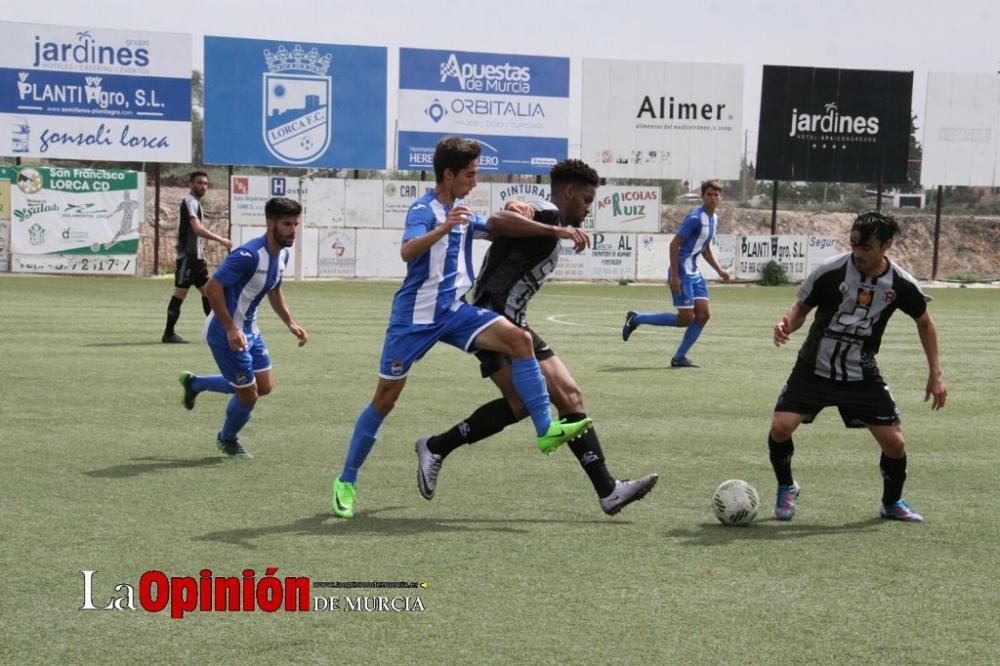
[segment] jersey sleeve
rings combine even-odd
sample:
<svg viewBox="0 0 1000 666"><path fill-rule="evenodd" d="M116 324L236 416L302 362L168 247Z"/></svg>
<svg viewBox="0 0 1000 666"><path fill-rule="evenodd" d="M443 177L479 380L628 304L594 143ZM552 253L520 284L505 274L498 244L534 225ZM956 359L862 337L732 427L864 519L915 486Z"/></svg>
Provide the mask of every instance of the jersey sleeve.
<svg viewBox="0 0 1000 666"><path fill-rule="evenodd" d="M487 219L480 215L471 215L469 223L470 231L475 239L485 239L489 237L489 232Z"/></svg>
<svg viewBox="0 0 1000 666"><path fill-rule="evenodd" d="M257 265L257 257L251 252L241 247L226 257L226 258L212 276L215 280L225 286L231 286L235 284L244 276L255 272Z"/></svg>
<svg viewBox="0 0 1000 666"><path fill-rule="evenodd" d="M189 217L199 218L200 222L201 214L200 207L196 199L192 195L184 198L183 205L186 207Z"/></svg>
<svg viewBox="0 0 1000 666"><path fill-rule="evenodd" d="M904 279L899 279L896 286L897 302L898 308L914 319L921 317L927 311L927 303L932 299L923 293L919 286L914 282Z"/></svg>
<svg viewBox="0 0 1000 666"><path fill-rule="evenodd" d="M278 273L278 278L275 285L272 289L277 289L281 287L283 280L283 276L290 260L290 250L287 248L283 248L279 254L280 269Z"/></svg>
<svg viewBox="0 0 1000 666"><path fill-rule="evenodd" d="M678 236L685 240L698 236L701 232L701 227L702 223L699 215L690 214L685 218L677 232Z"/></svg>
<svg viewBox="0 0 1000 666"><path fill-rule="evenodd" d="M418 201L411 206L407 214L402 241L405 242L421 236L432 230L436 224L436 217L432 209L423 201Z"/></svg>

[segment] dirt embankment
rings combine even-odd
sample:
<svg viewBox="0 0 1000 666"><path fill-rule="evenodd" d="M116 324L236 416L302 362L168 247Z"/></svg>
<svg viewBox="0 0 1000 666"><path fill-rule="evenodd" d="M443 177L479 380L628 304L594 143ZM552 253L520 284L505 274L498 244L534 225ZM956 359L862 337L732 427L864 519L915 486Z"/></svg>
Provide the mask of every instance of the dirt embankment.
<svg viewBox="0 0 1000 666"><path fill-rule="evenodd" d="M972 274L987 278L1000 278L1000 217L943 216L941 224L938 278ZM930 211L919 214L896 212L902 231L891 253L898 262L917 277L930 278L932 268L934 216ZM824 235L836 237L842 250L848 249L846 242L854 214L789 211L778 210L776 231L780 234ZM180 202L188 190L180 187L163 187L161 191L159 260L161 268L172 273L175 257L175 244ZM770 209L731 208L723 205L720 212L720 233L752 235L770 233ZM228 192L224 189L212 189L203 200L207 224L214 233L226 236L229 228ZM152 187L146 189L146 223L141 232L140 259L145 275L153 274L154 204ZM674 233L691 205L663 205L661 217L661 232ZM208 263L214 267L225 257L225 251L218 243L205 243Z"/></svg>
<svg viewBox="0 0 1000 666"><path fill-rule="evenodd" d="M938 279L946 279L951 276L972 274L985 278L1000 279L1000 217L942 216L940 230ZM890 256L915 276L929 280L932 272L934 224L934 212L915 213L887 210L900 223L901 233L894 243ZM837 238L840 250L849 250L847 239L855 214L793 211L778 210L775 228L778 234L824 235ZM719 234L770 235L771 209L728 208L724 204L720 210ZM667 233L674 232L691 206L664 205L662 209L661 230Z"/></svg>

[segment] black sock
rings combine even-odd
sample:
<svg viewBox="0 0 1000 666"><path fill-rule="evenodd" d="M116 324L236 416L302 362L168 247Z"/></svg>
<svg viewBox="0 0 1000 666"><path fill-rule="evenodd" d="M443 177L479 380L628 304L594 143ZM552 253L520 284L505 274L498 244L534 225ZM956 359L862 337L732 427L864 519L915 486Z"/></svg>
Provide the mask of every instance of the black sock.
<svg viewBox="0 0 1000 666"><path fill-rule="evenodd" d="M180 316L183 299L172 296L169 303L167 313L167 321L164 335L170 335L174 334L175 325Z"/></svg>
<svg viewBox="0 0 1000 666"><path fill-rule="evenodd" d="M506 427L520 420L513 412L505 398L500 398L480 406L465 420L460 422L444 433L433 437L427 443L428 450L432 453L445 457L457 448L465 444L471 444L491 436L501 431Z"/></svg>
<svg viewBox="0 0 1000 666"><path fill-rule="evenodd" d="M602 449L595 428L591 427L582 435L569 443L569 447L577 458L584 471L587 475L599 497L605 497L613 491L615 486L615 480L608 471ZM586 416L582 414L578 415L573 414L564 416L568 422L578 421Z"/></svg>
<svg viewBox="0 0 1000 666"><path fill-rule="evenodd" d="M211 306L206 296L202 296L202 304L205 316L207 316L212 312Z"/></svg>
<svg viewBox="0 0 1000 666"><path fill-rule="evenodd" d="M901 458L896 459L887 457L883 452L879 465L883 480L883 494L882 501L884 505L890 506L901 499L903 486L906 479L906 474L907 460L905 455Z"/></svg>
<svg viewBox="0 0 1000 666"><path fill-rule="evenodd" d="M794 451L794 446L791 438L784 442L777 442L769 435L768 439L769 455L770 459L778 484L786 486L791 486L794 482L791 470L791 461Z"/></svg>

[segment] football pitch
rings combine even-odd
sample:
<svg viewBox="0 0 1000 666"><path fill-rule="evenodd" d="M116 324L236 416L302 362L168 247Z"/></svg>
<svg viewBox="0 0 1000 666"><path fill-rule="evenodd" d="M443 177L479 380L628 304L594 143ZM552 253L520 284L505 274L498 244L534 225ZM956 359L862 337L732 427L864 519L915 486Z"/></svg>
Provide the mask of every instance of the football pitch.
<svg viewBox="0 0 1000 666"><path fill-rule="evenodd" d="M771 410L806 330L781 350L771 345L771 328L794 299L794 288L712 287L712 320L690 355L702 368L669 370L669 359L680 338L678 329L641 327L627 344L620 339L624 312L668 310L664 287L548 284L529 307L529 321L562 357L581 386L612 472L621 478L660 473L655 491L614 518L603 515L590 485L569 449L541 456L528 420L489 440L456 450L444 463L433 502L423 501L416 487L415 438L443 431L498 394L472 358L442 344L416 365L359 478L356 518L342 521L330 512L330 485L342 462L355 418L374 390L380 349L395 283L335 282L284 284L291 311L311 337L302 349L265 304L259 321L273 357L275 391L261 400L241 438L254 460L223 459L214 447L226 398L202 393L192 413L180 405L179 371L215 373L214 361L199 335L202 318L196 291L187 298L177 330L191 345L159 343L172 284L162 280L9 277L0 279L0 451L3 583L0 601L0 663L92 663L109 659L156 663L762 663L985 664L1000 661L996 624L1000 607L1000 459L997 399L999 292L986 289L932 289L949 403L938 413L922 402L927 371L915 325L901 312L889 324L878 359L903 415L910 464L905 496L928 521L922 525L881 521L878 449L867 432L844 429L834 409L797 431L794 470L803 489L796 518L785 524L772 519L775 485L765 444ZM217 597L193 590L215 576L259 583L274 568L273 576L309 578L308 611L213 610ZM708 505L715 486L729 478L746 479L761 492L761 515L747 528L722 527ZM144 610L139 592L154 570L165 575L145 590L163 611ZM352 582L425 583L424 587L348 587Z"/></svg>

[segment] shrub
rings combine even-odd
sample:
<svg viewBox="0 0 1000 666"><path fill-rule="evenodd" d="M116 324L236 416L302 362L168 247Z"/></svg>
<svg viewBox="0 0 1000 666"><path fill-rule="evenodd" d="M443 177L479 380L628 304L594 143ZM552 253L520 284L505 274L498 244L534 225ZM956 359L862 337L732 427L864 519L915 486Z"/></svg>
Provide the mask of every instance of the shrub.
<svg viewBox="0 0 1000 666"><path fill-rule="evenodd" d="M761 273L760 284L766 286L775 286L787 284L789 280L783 268L778 262L772 260L763 267Z"/></svg>

